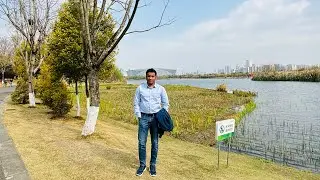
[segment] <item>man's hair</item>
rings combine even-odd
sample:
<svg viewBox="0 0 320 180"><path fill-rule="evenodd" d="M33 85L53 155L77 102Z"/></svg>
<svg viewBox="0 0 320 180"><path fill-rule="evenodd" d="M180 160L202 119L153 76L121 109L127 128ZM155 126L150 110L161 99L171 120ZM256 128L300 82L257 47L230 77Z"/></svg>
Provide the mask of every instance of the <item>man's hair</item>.
<svg viewBox="0 0 320 180"><path fill-rule="evenodd" d="M156 77L157 75L157 73L155 69L151 68L147 70L146 73L146 77L149 72L154 73L155 73Z"/></svg>

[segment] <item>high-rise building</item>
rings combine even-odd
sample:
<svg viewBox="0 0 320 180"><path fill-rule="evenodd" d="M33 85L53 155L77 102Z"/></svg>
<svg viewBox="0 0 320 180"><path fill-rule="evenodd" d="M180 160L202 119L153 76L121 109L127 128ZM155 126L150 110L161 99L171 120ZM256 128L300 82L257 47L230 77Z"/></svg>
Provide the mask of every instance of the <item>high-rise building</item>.
<svg viewBox="0 0 320 180"><path fill-rule="evenodd" d="M246 73L250 73L251 71L250 70L252 66L252 62L250 60L246 60L245 64L246 72Z"/></svg>
<svg viewBox="0 0 320 180"><path fill-rule="evenodd" d="M177 68L176 71L175 75L183 75L183 69L181 68Z"/></svg>
<svg viewBox="0 0 320 180"><path fill-rule="evenodd" d="M273 64L269 64L267 65L263 65L263 71L274 71L275 69L275 65Z"/></svg>
<svg viewBox="0 0 320 180"><path fill-rule="evenodd" d="M252 64L251 70L251 74L253 72L257 72L257 66L254 64Z"/></svg>
<svg viewBox="0 0 320 180"><path fill-rule="evenodd" d="M219 69L218 72L220 74L224 74L225 72L225 70L223 69Z"/></svg>
<svg viewBox="0 0 320 180"><path fill-rule="evenodd" d="M227 74L231 74L231 66L225 66L225 73Z"/></svg>
<svg viewBox="0 0 320 180"><path fill-rule="evenodd" d="M293 64L289 64L288 63L287 68L288 71L297 70L297 66Z"/></svg>
<svg viewBox="0 0 320 180"><path fill-rule="evenodd" d="M275 67L275 71L280 71L284 70L284 69L283 65L279 64L275 64L274 67Z"/></svg>
<svg viewBox="0 0 320 180"><path fill-rule="evenodd" d="M236 73L240 72L240 67L237 63L235 71Z"/></svg>

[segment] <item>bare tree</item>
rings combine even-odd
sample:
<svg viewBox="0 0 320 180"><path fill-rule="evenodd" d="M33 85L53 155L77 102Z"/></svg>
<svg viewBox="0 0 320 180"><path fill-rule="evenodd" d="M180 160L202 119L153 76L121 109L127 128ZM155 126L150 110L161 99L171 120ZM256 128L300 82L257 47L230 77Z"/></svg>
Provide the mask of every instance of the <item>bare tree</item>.
<svg viewBox="0 0 320 180"><path fill-rule="evenodd" d="M39 55L40 53L41 47L44 42L49 30L49 24L51 20L55 17L53 7L57 4L57 0L0 0L0 12L4 15L4 19L8 21L17 31L23 38L23 40L30 51L22 53L24 57L26 64L26 71L28 75L29 93L29 102L31 107L35 107L35 100L33 82L33 77L37 70L38 71L43 59L41 60Z"/></svg>
<svg viewBox="0 0 320 180"><path fill-rule="evenodd" d="M140 6L140 0L80 0L80 9L81 11L80 20L82 28L82 34L84 54L89 71L88 76L90 100L90 105L86 121L81 134L85 136L92 134L94 132L96 123L98 117L100 100L99 87L99 82L98 73L103 62L110 56L124 36L127 34L145 32L166 25L170 25L174 20L171 19L164 23L163 20L163 16L168 6L169 0L165 1L163 10L159 22L153 27L143 30L137 30L129 32L128 31L135 17L137 10L144 5ZM120 21L115 23L118 25L116 31L113 31L111 37L107 41L103 49L99 48L97 45L97 32L103 28L109 28L114 26L113 23L101 25L104 15L110 15L112 11L121 12Z"/></svg>
<svg viewBox="0 0 320 180"><path fill-rule="evenodd" d="M2 85L4 84L5 78L5 72L7 67L12 64L13 49L13 45L9 39L5 37L1 37L3 38L0 38L0 67L2 75Z"/></svg>

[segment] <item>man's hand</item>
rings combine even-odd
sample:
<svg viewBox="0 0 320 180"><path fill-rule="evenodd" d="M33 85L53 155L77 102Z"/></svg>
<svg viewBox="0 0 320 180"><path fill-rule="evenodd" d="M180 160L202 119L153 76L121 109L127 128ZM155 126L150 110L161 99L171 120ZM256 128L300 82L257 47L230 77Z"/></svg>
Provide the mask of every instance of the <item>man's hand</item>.
<svg viewBox="0 0 320 180"><path fill-rule="evenodd" d="M165 130L164 135L170 136L171 134L171 132L166 131Z"/></svg>

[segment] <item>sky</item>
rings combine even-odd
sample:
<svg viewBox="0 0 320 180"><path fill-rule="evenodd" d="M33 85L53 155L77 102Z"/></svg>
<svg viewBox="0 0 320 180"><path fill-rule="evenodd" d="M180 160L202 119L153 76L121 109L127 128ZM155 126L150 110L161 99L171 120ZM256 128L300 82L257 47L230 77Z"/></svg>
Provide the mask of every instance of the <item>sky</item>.
<svg viewBox="0 0 320 180"><path fill-rule="evenodd" d="M255 64L269 64L273 63L286 64L320 64L320 10L320 0L314 0L202 0L171 0L168 11L165 16L166 19L176 17L176 22L172 25L160 28L150 32L139 34L133 34L124 38L119 47L119 53L117 61L117 65L122 69L150 68L148 67L180 69L184 72L212 72L219 68L223 68L227 65L234 67L238 64L243 65L247 59L251 61ZM163 1L159 0L140 11L134 22L132 29L141 29L156 24L163 7Z"/></svg>
<svg viewBox="0 0 320 180"><path fill-rule="evenodd" d="M233 67L244 64L246 60L250 60L254 64L320 64L320 10L320 0L182 0L170 0L169 6L164 16L164 21L175 17L175 22L169 26L165 26L145 33L136 33L125 36L119 45L119 52L116 63L118 67L124 70L142 68L162 68L179 69L184 72L213 72L218 68L223 68L228 65ZM138 9L137 14L129 31L134 30L139 30L151 27L158 23L164 4L164 0L140 0L143 2L152 2L148 6ZM0 21L0 35L8 33L8 29L4 21Z"/></svg>

